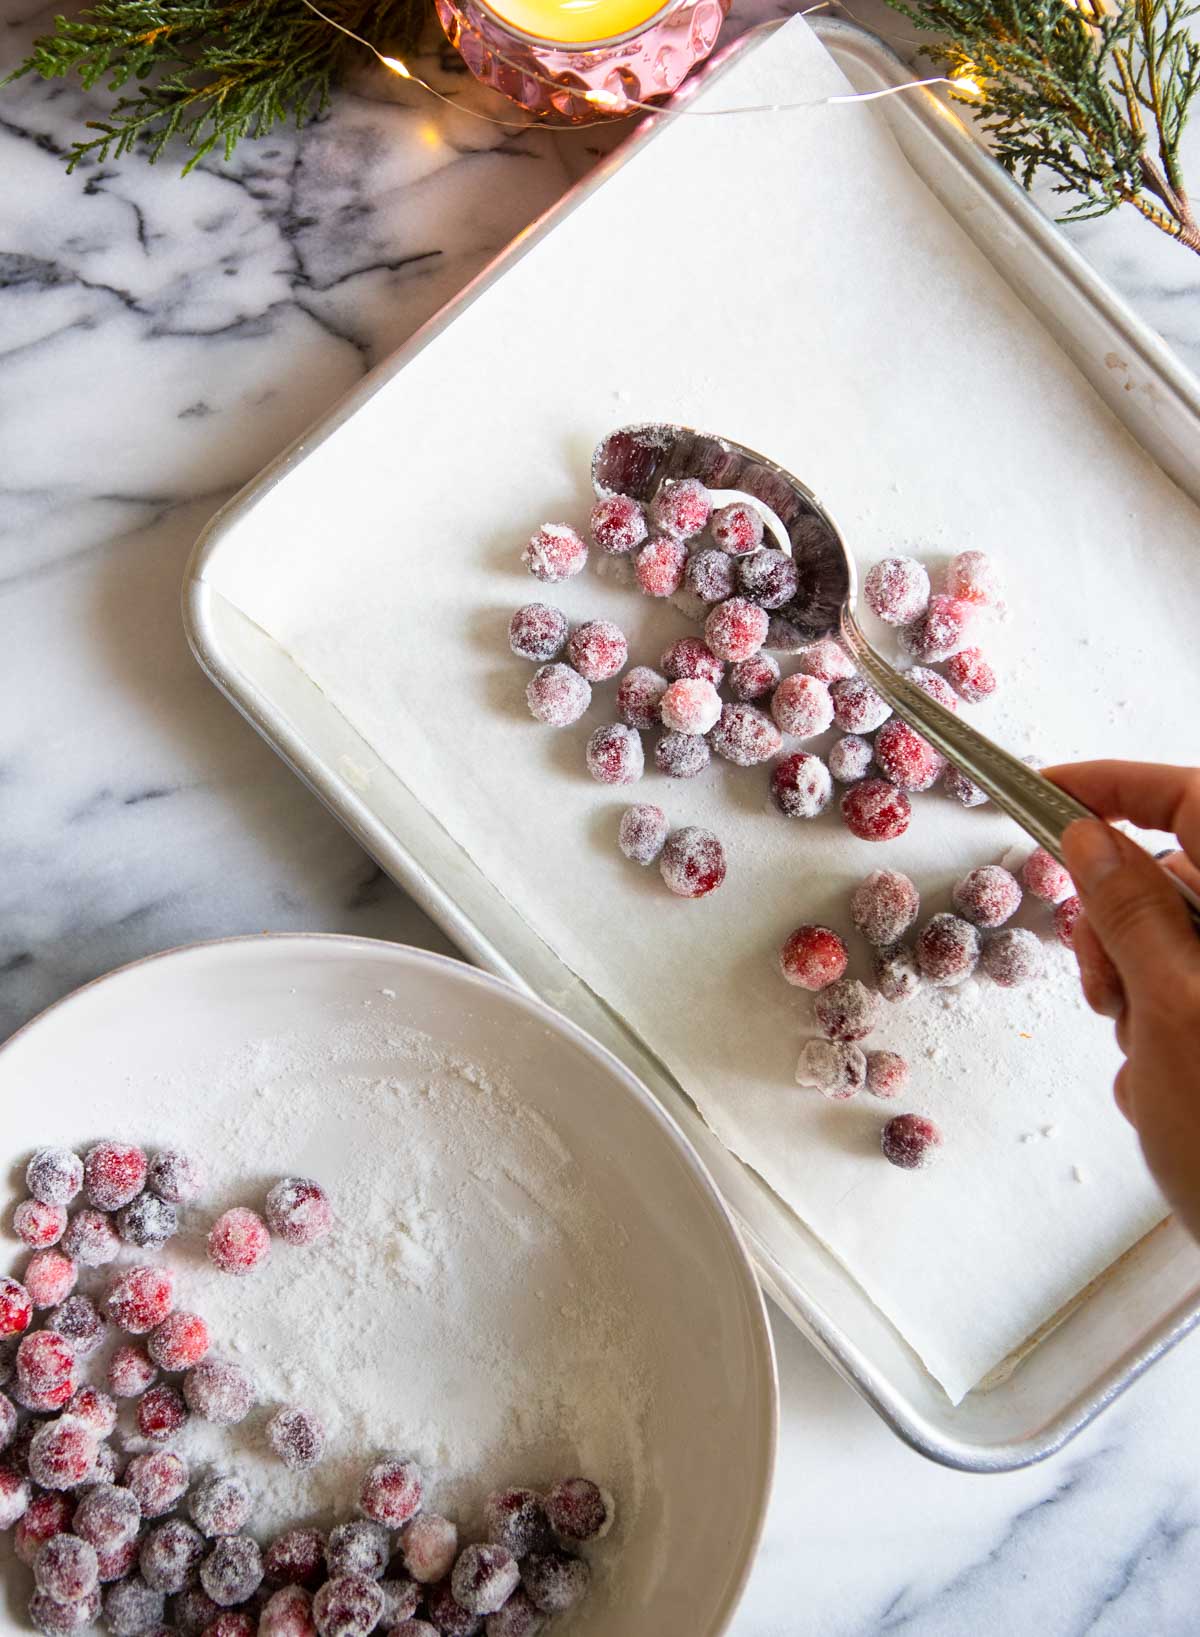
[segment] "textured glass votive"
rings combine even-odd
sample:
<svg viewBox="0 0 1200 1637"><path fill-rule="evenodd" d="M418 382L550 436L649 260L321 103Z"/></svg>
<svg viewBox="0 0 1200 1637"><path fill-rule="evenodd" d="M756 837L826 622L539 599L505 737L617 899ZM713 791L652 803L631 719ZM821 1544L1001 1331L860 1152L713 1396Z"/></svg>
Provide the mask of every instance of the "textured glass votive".
<svg viewBox="0 0 1200 1637"><path fill-rule="evenodd" d="M495 0L491 7L478 0L435 0L447 36L478 79L549 123L569 124L629 113L634 104L674 92L692 68L712 52L731 0L674 0L654 6L652 0Z"/></svg>

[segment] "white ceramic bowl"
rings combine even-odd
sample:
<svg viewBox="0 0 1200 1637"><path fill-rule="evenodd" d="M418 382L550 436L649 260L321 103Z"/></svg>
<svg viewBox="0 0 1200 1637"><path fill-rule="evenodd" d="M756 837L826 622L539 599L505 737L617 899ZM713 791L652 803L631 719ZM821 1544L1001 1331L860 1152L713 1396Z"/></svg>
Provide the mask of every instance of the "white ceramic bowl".
<svg viewBox="0 0 1200 1637"><path fill-rule="evenodd" d="M672 1122L618 1060L550 1009L473 968L415 949L350 937L281 936L208 942L144 960L83 988L36 1019L0 1050L0 1106L10 1162L48 1141L81 1147L104 1134L171 1141L176 1123L209 1139L220 1172L237 1168L235 1131L255 1099L266 1099L262 1042L296 1040L337 1056L339 1038L358 1042L367 1018L391 1031L420 1030L446 1051L508 1074L523 1104L550 1123L600 1209L625 1229L599 1250L620 1297L620 1345L637 1357L645 1403L644 1462L636 1521L596 1550L597 1559L617 1558L616 1570L598 1577L593 1597L563 1626L578 1637L713 1637L727 1629L752 1564L770 1491L776 1434L777 1396L771 1339L757 1282L736 1230L700 1161ZM255 1176L239 1197L252 1204L262 1177L293 1171L319 1175L335 1198L356 1128L353 1096L329 1069L330 1100L297 1119L274 1116L277 1152L255 1154ZM481 1217L475 1232L458 1214L453 1245L464 1278L510 1278L512 1246ZM405 1124L398 1118L380 1147L377 1189L403 1188ZM26 1579L4 1547L7 1623L19 1630ZM517 1324L505 1343L527 1350L529 1371L538 1370L539 1335ZM386 1321L400 1337L411 1297L400 1279ZM446 1358L429 1360L433 1376L465 1368L452 1345ZM15 1167L9 1174L3 1221L23 1190ZM19 1267L18 1246L9 1238L1 1267ZM558 1305L547 1304L543 1325L563 1325ZM195 1280L209 1278L194 1250Z"/></svg>

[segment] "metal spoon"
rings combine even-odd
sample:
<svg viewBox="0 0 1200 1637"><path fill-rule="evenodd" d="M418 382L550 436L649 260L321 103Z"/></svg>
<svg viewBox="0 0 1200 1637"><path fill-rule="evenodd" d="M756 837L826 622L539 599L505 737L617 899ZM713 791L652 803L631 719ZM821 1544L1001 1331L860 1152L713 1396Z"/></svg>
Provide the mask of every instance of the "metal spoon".
<svg viewBox="0 0 1200 1637"><path fill-rule="evenodd" d="M828 512L808 487L777 464L736 442L670 423L648 423L620 428L597 446L592 463L593 485L598 496L623 493L648 503L664 480L692 477L702 481L720 503L743 496L758 502L781 549L790 552L800 574L800 587L793 604L814 639L836 631L862 672L893 709L1043 847L1062 863L1062 833L1075 819L1096 817L1090 810L909 681L871 647L856 619L857 576L854 560ZM1192 908L1193 918L1200 927L1200 900L1169 871L1169 878Z"/></svg>

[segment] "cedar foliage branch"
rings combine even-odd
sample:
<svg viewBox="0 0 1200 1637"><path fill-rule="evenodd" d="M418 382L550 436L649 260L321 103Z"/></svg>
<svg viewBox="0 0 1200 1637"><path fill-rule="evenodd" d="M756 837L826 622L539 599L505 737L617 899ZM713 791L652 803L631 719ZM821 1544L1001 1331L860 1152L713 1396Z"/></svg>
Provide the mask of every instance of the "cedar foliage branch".
<svg viewBox="0 0 1200 1637"><path fill-rule="evenodd" d="M1178 153L1190 106L1200 90L1200 42L1194 31L1200 0L1122 0L1118 10L1102 9L1105 0L888 0L920 29L938 35L927 54L980 89L960 96L973 107L1000 163L1028 189L1041 169L1058 177L1053 192L1076 196L1063 219L1102 216L1121 204L1130 204L1159 229L1200 255L1200 228L1188 197Z"/></svg>
<svg viewBox="0 0 1200 1637"><path fill-rule="evenodd" d="M152 162L177 138L192 149L184 175L219 145L228 160L240 139L260 136L290 118L298 125L325 110L333 84L360 48L297 0L100 0L74 17L57 16L54 31L35 40L28 57L9 78L35 73L47 80L77 73L86 89L103 81L119 94L108 119L87 123L96 136L80 139L69 149L69 169L90 155L102 160L144 146ZM414 46L429 12L429 0L322 0L322 9L337 22L399 55Z"/></svg>

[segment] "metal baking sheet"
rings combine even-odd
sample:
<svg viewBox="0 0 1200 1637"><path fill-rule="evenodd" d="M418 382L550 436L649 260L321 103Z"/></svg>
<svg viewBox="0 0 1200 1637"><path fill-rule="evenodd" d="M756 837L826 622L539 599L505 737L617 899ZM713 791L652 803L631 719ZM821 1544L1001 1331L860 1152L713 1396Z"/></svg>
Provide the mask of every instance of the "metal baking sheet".
<svg viewBox="0 0 1200 1637"><path fill-rule="evenodd" d="M217 516L197 546L185 585L185 616L196 655L216 683L382 864L475 960L551 1001L622 1056L669 1109L701 1153L740 1221L769 1293L902 1438L933 1459L969 1470L1006 1470L1042 1458L1061 1446L1194 1324L1200 1313L1200 1283L1194 1249L1177 1225L1168 1221L1134 1248L1003 1370L953 1408L919 1360L844 1269L768 1188L717 1141L673 1078L529 929L462 851L279 646L206 581L218 554L235 551L234 530L259 498L398 372L416 352L654 132L652 119L401 352L361 385L320 428L304 437ZM1200 391L1170 353L1100 282L1023 194L984 156L950 111L928 93L888 102L888 123L915 170L1045 325L1097 392L1180 487L1200 501L1200 476L1187 457L1200 446ZM879 41L846 24L817 20L817 31L855 87L875 90L909 77L908 71ZM745 47L741 41L708 67L711 76Z"/></svg>

